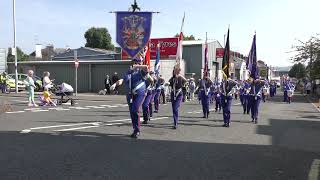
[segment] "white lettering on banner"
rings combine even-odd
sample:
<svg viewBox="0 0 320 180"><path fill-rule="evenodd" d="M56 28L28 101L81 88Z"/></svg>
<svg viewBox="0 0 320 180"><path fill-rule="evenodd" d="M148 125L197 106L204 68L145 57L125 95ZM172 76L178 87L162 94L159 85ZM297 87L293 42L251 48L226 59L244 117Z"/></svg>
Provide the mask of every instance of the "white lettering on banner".
<svg viewBox="0 0 320 180"><path fill-rule="evenodd" d="M169 47L170 48L177 47L177 43L175 42L165 42L159 41L158 44L159 42L161 47L165 48ZM150 46L151 48L155 48L156 45L153 43L151 43Z"/></svg>

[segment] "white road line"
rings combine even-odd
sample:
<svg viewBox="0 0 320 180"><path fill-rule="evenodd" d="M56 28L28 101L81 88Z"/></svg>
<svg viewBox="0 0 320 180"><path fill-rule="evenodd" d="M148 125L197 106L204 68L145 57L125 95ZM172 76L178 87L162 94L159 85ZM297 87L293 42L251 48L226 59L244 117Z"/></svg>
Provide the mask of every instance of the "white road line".
<svg viewBox="0 0 320 180"><path fill-rule="evenodd" d="M48 112L50 110L44 110L41 109L37 110L32 110L29 112Z"/></svg>
<svg viewBox="0 0 320 180"><path fill-rule="evenodd" d="M233 104L236 106L241 105L241 103L235 103L237 104Z"/></svg>
<svg viewBox="0 0 320 180"><path fill-rule="evenodd" d="M320 113L320 109L313 103L312 104Z"/></svg>
<svg viewBox="0 0 320 180"><path fill-rule="evenodd" d="M90 123L78 123L63 125L46 126L40 127L36 127L22 130L20 133L27 133L32 131L33 130L48 129L54 128L65 127L77 126L90 125L98 126L101 122L94 122Z"/></svg>
<svg viewBox="0 0 320 180"><path fill-rule="evenodd" d="M107 126L121 125L126 123L123 122L121 123L113 123L103 124L88 126L74 128L62 129L58 130L54 130L54 131L58 132L62 132L71 131L78 130L87 129L100 127ZM123 119L125 120L120 120L108 121L111 122L118 122L125 121L129 121L132 119ZM162 118L157 118L151 119L152 121L164 119L166 119L169 117L160 117Z"/></svg>
<svg viewBox="0 0 320 180"><path fill-rule="evenodd" d="M320 176L320 160L318 159L314 159L314 160L311 166L308 176L308 180L318 180Z"/></svg>
<svg viewBox="0 0 320 180"><path fill-rule="evenodd" d="M81 110L87 110L91 108L89 108L77 107L74 109Z"/></svg>
<svg viewBox="0 0 320 180"><path fill-rule="evenodd" d="M66 109L59 107L61 108L57 107L59 108L49 108L49 110L63 111L70 111L70 109Z"/></svg>
<svg viewBox="0 0 320 180"><path fill-rule="evenodd" d="M36 110L42 109L40 108L28 108L23 110L27 111Z"/></svg>
<svg viewBox="0 0 320 180"><path fill-rule="evenodd" d="M28 101L22 100L8 100L11 101L24 103L28 103Z"/></svg>
<svg viewBox="0 0 320 180"><path fill-rule="evenodd" d="M84 106L88 108L94 108L99 106Z"/></svg>
<svg viewBox="0 0 320 180"><path fill-rule="evenodd" d="M89 126L74 128L65 129L57 130L53 130L57 132L62 132L71 131L85 129L95 128L103 126L107 126L120 125L125 124L123 123L108 123L110 124L106 124L94 126Z"/></svg>
<svg viewBox="0 0 320 180"><path fill-rule="evenodd" d="M26 112L24 111L12 111L10 112L6 112L4 113L11 114L16 114Z"/></svg>
<svg viewBox="0 0 320 180"><path fill-rule="evenodd" d="M92 107L95 109L105 109L107 107Z"/></svg>

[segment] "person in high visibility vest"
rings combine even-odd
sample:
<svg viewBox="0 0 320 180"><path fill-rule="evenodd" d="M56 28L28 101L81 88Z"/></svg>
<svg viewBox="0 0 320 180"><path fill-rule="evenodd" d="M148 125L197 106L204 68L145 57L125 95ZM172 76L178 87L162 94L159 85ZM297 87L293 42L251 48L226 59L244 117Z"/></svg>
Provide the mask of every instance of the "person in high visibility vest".
<svg viewBox="0 0 320 180"><path fill-rule="evenodd" d="M0 86L2 93L6 93L7 85L7 73L6 72L2 72L4 73L0 74Z"/></svg>

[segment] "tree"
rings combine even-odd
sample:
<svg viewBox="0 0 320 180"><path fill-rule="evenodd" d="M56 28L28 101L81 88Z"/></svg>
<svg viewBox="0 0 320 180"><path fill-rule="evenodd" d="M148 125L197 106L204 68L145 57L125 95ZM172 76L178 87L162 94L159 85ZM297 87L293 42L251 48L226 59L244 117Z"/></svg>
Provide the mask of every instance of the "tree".
<svg viewBox="0 0 320 180"><path fill-rule="evenodd" d="M306 66L305 68L304 64L300 63L296 63L298 64L294 64L291 68L289 72L289 76L292 77L299 79L305 78L306 76Z"/></svg>
<svg viewBox="0 0 320 180"><path fill-rule="evenodd" d="M29 56L22 51L18 46L17 49L17 61L28 61L29 57ZM15 57L16 56L12 55L12 48L8 48L8 52L7 61L9 62L13 62L15 61Z"/></svg>
<svg viewBox="0 0 320 180"><path fill-rule="evenodd" d="M195 37L193 35L187 36L183 35L183 39L184 41L195 40ZM177 34L173 37L178 37L181 35Z"/></svg>
<svg viewBox="0 0 320 180"><path fill-rule="evenodd" d="M320 78L320 38L318 37L312 36L309 40L305 42L298 40L299 44L300 45L297 45L293 46L294 50L297 54L293 57L291 58L292 62L298 63L303 62L308 62L308 66L306 67L306 71L309 75L311 79L313 79Z"/></svg>
<svg viewBox="0 0 320 180"><path fill-rule="evenodd" d="M111 36L106 28L98 28L92 27L85 32L84 36L86 40L86 47L97 48L109 50L114 50L114 44L113 46Z"/></svg>

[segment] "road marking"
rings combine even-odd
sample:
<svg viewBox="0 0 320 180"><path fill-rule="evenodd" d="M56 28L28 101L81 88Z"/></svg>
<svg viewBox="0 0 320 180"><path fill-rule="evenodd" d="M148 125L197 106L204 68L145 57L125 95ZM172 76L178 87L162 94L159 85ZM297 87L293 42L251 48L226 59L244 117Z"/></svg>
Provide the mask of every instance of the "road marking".
<svg viewBox="0 0 320 180"><path fill-rule="evenodd" d="M11 112L6 112L4 113L11 114L16 114L26 112L24 111L13 111Z"/></svg>
<svg viewBox="0 0 320 180"><path fill-rule="evenodd" d="M88 108L94 108L99 106L84 106Z"/></svg>
<svg viewBox="0 0 320 180"><path fill-rule="evenodd" d="M20 133L28 133L32 131L33 130L48 129L54 128L65 127L77 126L88 125L92 125L96 126L100 124L102 122L94 122L90 123L78 123L63 125L46 126L40 127L36 127L22 130Z"/></svg>
<svg viewBox="0 0 320 180"><path fill-rule="evenodd" d="M104 126L108 126L121 125L126 123L124 123L126 121L130 121L132 119L125 119L123 120L118 120L110 121L106 124L102 124L102 123L96 125L88 126L73 128L63 129L57 130L53 130L57 132L62 132L71 131L78 130L87 129L100 127ZM166 119L170 117L160 117L162 118L158 118L150 119L153 121L157 120ZM111 122L120 122L120 123L109 123ZM120 121L124 121L123 123Z"/></svg>
<svg viewBox="0 0 320 180"><path fill-rule="evenodd" d="M20 100L11 100L11 101L24 103L28 103L30 101Z"/></svg>
<svg viewBox="0 0 320 180"><path fill-rule="evenodd" d="M313 103L312 104L320 113L320 109Z"/></svg>
<svg viewBox="0 0 320 180"><path fill-rule="evenodd" d="M26 108L28 109L23 109L26 111L38 110L42 108Z"/></svg>
<svg viewBox="0 0 320 180"><path fill-rule="evenodd" d="M49 108L49 110L63 111L70 111L70 109L66 109L59 107L57 108Z"/></svg>
<svg viewBox="0 0 320 180"><path fill-rule="evenodd" d="M107 107L105 107L92 107L95 109L103 109Z"/></svg>
<svg viewBox="0 0 320 180"><path fill-rule="evenodd" d="M77 107L74 109L81 110L87 110L91 108L89 108Z"/></svg>
<svg viewBox="0 0 320 180"><path fill-rule="evenodd" d="M320 160L318 159L314 159L314 160L311 166L308 176L308 180L318 180L320 176L320 172L319 174L320 168Z"/></svg>
<svg viewBox="0 0 320 180"><path fill-rule="evenodd" d="M241 105L241 103L235 103L237 104L233 104L236 106Z"/></svg>
<svg viewBox="0 0 320 180"><path fill-rule="evenodd" d="M44 110L41 109L37 110L32 110L29 112L48 112L50 110Z"/></svg>

